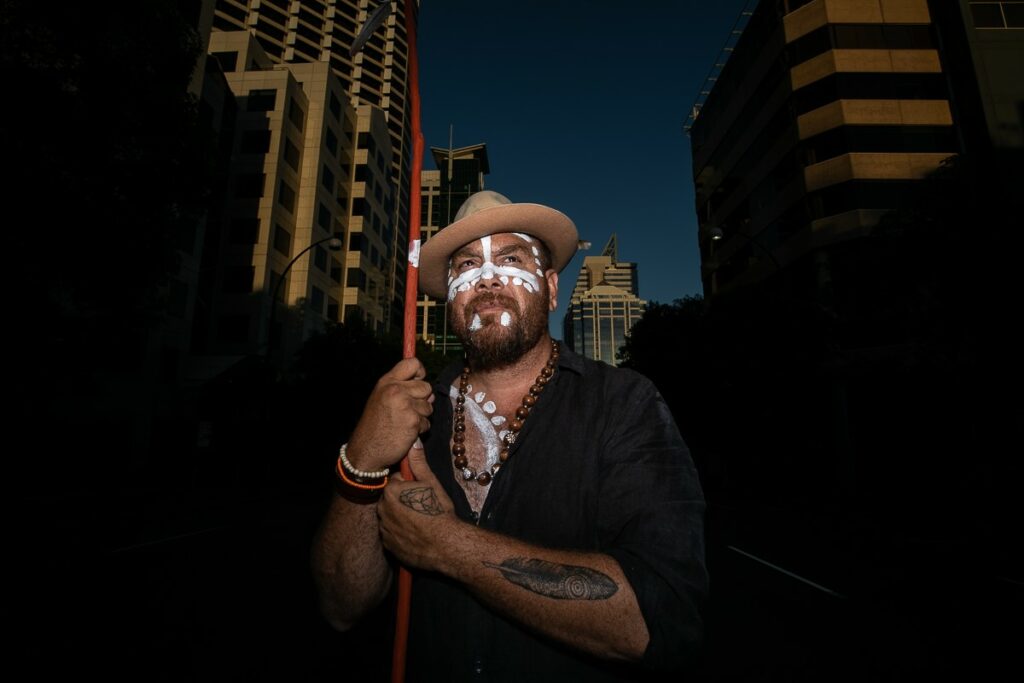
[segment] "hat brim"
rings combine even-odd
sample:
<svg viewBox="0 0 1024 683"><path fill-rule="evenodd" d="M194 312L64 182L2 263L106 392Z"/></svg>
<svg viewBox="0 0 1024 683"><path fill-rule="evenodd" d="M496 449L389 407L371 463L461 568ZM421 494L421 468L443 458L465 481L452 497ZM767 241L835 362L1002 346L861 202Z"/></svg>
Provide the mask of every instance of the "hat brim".
<svg viewBox="0 0 1024 683"><path fill-rule="evenodd" d="M556 272L561 272L575 254L578 244L578 233L574 224L565 214L544 205L525 203L513 203L484 209L463 218L440 230L422 246L419 259L419 288L421 292L440 299L446 299L448 294L447 280L449 272L449 260L456 250L473 241L492 234L511 232L525 233L544 242L550 252L552 261L551 266Z"/></svg>

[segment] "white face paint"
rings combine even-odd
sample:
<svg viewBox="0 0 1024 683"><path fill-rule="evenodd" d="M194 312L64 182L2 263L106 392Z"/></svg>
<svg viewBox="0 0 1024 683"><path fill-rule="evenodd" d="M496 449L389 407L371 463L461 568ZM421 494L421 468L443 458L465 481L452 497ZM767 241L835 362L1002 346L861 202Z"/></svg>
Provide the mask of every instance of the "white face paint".
<svg viewBox="0 0 1024 683"><path fill-rule="evenodd" d="M482 328L482 323L481 319L479 315L474 314L474 316L469 327L469 331L477 331Z"/></svg>
<svg viewBox="0 0 1024 683"><path fill-rule="evenodd" d="M511 324L511 315L506 311L502 311L500 318L500 322L502 326L509 327Z"/></svg>
<svg viewBox="0 0 1024 683"><path fill-rule="evenodd" d="M533 239L529 235L522 233L515 232L511 233L522 239L528 243L532 243ZM536 247L533 248L535 254L538 253Z"/></svg>
<svg viewBox="0 0 1024 683"><path fill-rule="evenodd" d="M448 281L448 302L453 301L458 292L464 292L475 286L482 280L490 280L498 277L503 285L507 285L510 277L513 284L524 287L529 293L540 292L539 280L537 276L519 267L508 265L495 265L492 260L491 245L491 236L486 236L480 239L483 263L478 267L471 268L457 275L451 272ZM529 242L533 242L530 237L521 233L512 233Z"/></svg>

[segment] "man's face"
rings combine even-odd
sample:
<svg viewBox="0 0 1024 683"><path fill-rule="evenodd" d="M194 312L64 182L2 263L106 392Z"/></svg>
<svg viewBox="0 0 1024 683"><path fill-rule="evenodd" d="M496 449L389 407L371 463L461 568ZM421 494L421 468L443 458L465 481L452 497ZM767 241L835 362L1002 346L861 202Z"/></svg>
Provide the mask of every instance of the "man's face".
<svg viewBox="0 0 1024 683"><path fill-rule="evenodd" d="M453 254L449 274L449 316L455 333L463 342L477 369L490 369L509 365L535 346L543 335L548 323L548 312L555 309L557 302L557 274L543 263L538 239L520 233L498 233L467 244Z"/></svg>

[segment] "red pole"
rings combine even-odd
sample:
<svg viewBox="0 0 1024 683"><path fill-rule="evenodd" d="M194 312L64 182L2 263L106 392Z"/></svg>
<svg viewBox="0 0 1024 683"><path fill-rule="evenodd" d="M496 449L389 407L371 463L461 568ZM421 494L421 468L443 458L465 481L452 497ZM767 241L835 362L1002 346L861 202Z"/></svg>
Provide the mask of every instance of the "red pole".
<svg viewBox="0 0 1024 683"><path fill-rule="evenodd" d="M409 62L408 66L411 134L413 149L410 179L408 267L406 273L406 285L404 305L403 358L414 358L417 327L418 276L421 212L420 201L422 160L424 145L422 134L418 80L418 62L416 42L415 0L408 0L405 4L405 17ZM392 683L403 683L405 676L406 654L408 639L412 576L404 566L399 568L396 622L392 664ZM401 466L402 475L407 480L412 480L413 476L407 460L403 459Z"/></svg>

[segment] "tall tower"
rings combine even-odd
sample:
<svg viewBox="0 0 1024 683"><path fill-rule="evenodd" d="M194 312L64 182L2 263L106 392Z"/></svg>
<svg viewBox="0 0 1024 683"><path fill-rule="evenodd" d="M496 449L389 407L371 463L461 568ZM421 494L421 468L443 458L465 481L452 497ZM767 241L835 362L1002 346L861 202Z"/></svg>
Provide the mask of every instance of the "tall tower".
<svg viewBox="0 0 1024 683"><path fill-rule="evenodd" d="M799 298L826 303L832 290L830 256L836 245L869 235L884 213L901 206L914 188L946 159L962 151L954 126L949 84L927 0L881 0L761 0L690 128L705 295L712 297L757 283L777 284Z"/></svg>
<svg viewBox="0 0 1024 683"><path fill-rule="evenodd" d="M193 352L207 357L265 353L272 347L286 354L327 321L336 322L356 314L373 329L381 332L387 324L388 251L394 239L387 215L394 201L387 162L391 142L383 112L370 106L348 104L341 84L325 62L274 65L256 39L246 31L212 33L206 69L208 84L223 83L218 102L203 100L219 120L225 159L222 202L212 210L206 233L193 335Z"/></svg>
<svg viewBox="0 0 1024 683"><path fill-rule="evenodd" d="M639 299L637 267L635 263L619 262L617 254L617 237L613 233L600 256L585 256L563 322L564 341L575 351L589 358L601 360L611 365L617 365L616 353L625 343L627 333L642 316L647 302Z"/></svg>
<svg viewBox="0 0 1024 683"><path fill-rule="evenodd" d="M423 242L451 223L462 204L471 194L484 189L484 176L489 173L489 162L485 143L452 149L432 147L431 152L438 170L423 170L421 178L421 229ZM462 347L458 339L450 332L446 314L446 303L422 294L418 300L417 335L435 349L445 354L461 353Z"/></svg>
<svg viewBox="0 0 1024 683"><path fill-rule="evenodd" d="M216 0L213 31L247 31L253 35L274 64L318 63L326 65L339 82L353 109L371 107L381 112L391 144L375 146L388 171L382 193L391 197L381 218L386 222L382 230L389 240L382 257L387 277L381 298L385 308L383 328L401 327L408 245L409 185L408 180L411 164L411 134L407 96L408 47L405 25L406 2L391 2L391 15L353 59L348 54L358 31L377 4L369 0ZM343 318L356 311L346 303ZM358 216L357 207L351 207L349 215ZM418 12L418 1L411 5Z"/></svg>

